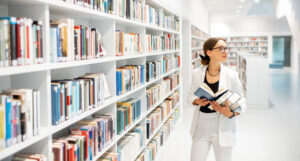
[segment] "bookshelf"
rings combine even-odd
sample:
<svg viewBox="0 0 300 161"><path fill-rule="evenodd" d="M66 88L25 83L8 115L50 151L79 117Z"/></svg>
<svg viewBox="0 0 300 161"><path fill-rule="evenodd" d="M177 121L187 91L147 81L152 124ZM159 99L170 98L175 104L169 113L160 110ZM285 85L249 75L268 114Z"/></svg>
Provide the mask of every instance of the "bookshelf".
<svg viewBox="0 0 300 161"><path fill-rule="evenodd" d="M182 28L183 34L183 49L184 53L189 53L185 55L186 59L183 59L183 70L185 71L183 74L183 78L185 83L188 84L190 83L192 75L192 71L196 69L201 66L201 59L199 55L200 54L204 55L203 50L202 48L204 43L209 37L207 33L203 31L195 25L185 18L183 21L183 30ZM188 89L189 88L185 88L183 92L185 94L183 95L187 95ZM184 102L186 102L185 99Z"/></svg>
<svg viewBox="0 0 300 161"><path fill-rule="evenodd" d="M268 87L269 81L269 73L268 62L267 58L259 56L254 55L250 53L244 53L238 55L238 72L240 80L243 86L243 88L247 101L247 108L264 109L268 109L269 107L269 102L268 97L269 85ZM255 66L255 68L252 67Z"/></svg>
<svg viewBox="0 0 300 161"><path fill-rule="evenodd" d="M236 70L236 69L238 62L238 53L248 53L259 56L266 57L267 59L268 55L268 36L234 36L225 38L227 41L227 46L229 50L227 61L225 64L226 65Z"/></svg>
<svg viewBox="0 0 300 161"><path fill-rule="evenodd" d="M159 25L152 23L148 23L135 18L131 19L119 16L117 11L118 5L117 0L112 0L113 4L111 13L107 13L60 0L11 0L9 1L0 1L0 17L24 17L41 21L43 25L42 39L43 53L43 63L22 66L2 67L0 69L1 90L9 88L17 89L22 88L36 89L40 91L41 117L41 126L39 135L35 136L24 141L13 145L0 151L0 160L10 161L14 155L20 152L27 152L39 154L44 154L48 160L53 160L52 151L52 140L70 135L68 129L81 120L90 118L95 114L102 114L111 113L114 119L114 136L112 140L108 142L102 150L93 156L92 160L95 161L105 153L110 151L117 152L118 146L118 141L138 125L145 125L146 117L150 114L168 98L177 91L180 93L180 100L174 109L169 113L136 155L133 161L143 152L153 137L159 132L166 122L171 117L177 112L181 113L182 103L182 94L181 65L173 67L158 77L145 82L127 92L120 95L116 95L116 72L117 68L127 65L142 65L146 66L146 61L161 61L169 57L181 56L178 63L181 64L182 52L181 16L176 12L164 6L157 0L146 0L145 3L164 15L163 17L169 16L168 20ZM81 113L57 125L52 125L51 120L52 109L51 100L51 81L56 80L71 79L78 78L86 73L102 73L106 76L109 91L111 96L105 99L104 102L87 111ZM50 29L51 27L50 20L58 20L68 18L73 19L75 25L83 25L99 29L102 36L103 43L103 47L106 51L106 55L96 59L92 59L63 62L51 62L50 47ZM115 56L116 41L115 30L121 30L128 33L133 32L139 34L142 38L147 34L158 36L162 36L167 35L177 40L177 48L152 52L143 52L122 56ZM117 102L124 101L130 98L139 98L141 101L141 116L130 125L118 136L116 132L117 112ZM174 74L179 74L179 83L172 89L163 95L151 108L147 110L146 103L146 88L154 84L163 84L165 78L172 76ZM144 47L145 40L141 39L142 47ZM146 77L146 71L142 77Z"/></svg>

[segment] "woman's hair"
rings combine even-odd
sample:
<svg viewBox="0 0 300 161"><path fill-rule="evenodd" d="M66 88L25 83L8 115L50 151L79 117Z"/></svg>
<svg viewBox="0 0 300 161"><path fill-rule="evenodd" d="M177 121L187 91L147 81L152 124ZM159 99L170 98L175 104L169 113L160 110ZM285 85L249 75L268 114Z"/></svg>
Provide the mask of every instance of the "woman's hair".
<svg viewBox="0 0 300 161"><path fill-rule="evenodd" d="M210 38L205 41L203 46L204 56L200 55L201 59L202 59L201 62L204 65L208 65L210 61L210 57L207 55L207 51L210 50L212 50L216 44L217 44L219 40L224 40L222 41L226 42L226 40L222 38Z"/></svg>

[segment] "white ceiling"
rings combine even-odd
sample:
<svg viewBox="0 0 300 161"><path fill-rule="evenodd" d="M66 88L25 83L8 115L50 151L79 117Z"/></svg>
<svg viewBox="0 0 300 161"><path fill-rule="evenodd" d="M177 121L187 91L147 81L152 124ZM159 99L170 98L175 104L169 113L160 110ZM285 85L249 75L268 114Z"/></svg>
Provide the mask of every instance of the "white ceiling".
<svg viewBox="0 0 300 161"><path fill-rule="evenodd" d="M205 5L214 17L243 16L275 16L275 12L274 5L272 0L202 0L204 5ZM255 1L260 1L256 4Z"/></svg>

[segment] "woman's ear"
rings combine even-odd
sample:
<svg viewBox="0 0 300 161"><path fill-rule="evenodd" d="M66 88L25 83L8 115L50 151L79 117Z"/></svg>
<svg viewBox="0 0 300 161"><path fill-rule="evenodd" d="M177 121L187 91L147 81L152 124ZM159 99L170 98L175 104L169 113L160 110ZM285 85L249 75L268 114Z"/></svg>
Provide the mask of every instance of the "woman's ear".
<svg viewBox="0 0 300 161"><path fill-rule="evenodd" d="M211 56L212 52L211 50L207 50L207 52L206 52L209 57Z"/></svg>

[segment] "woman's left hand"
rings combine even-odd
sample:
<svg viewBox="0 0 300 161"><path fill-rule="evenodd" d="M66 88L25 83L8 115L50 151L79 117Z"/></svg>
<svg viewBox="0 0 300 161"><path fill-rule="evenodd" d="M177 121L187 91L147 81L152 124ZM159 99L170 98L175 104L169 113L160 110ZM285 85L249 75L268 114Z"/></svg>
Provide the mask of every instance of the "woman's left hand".
<svg viewBox="0 0 300 161"><path fill-rule="evenodd" d="M231 117L233 115L233 111L232 113L229 107L228 101L225 101L225 106L221 106L221 105L214 101L212 101L209 103L213 106L211 107L216 111L220 112L221 113L225 116L227 117Z"/></svg>

